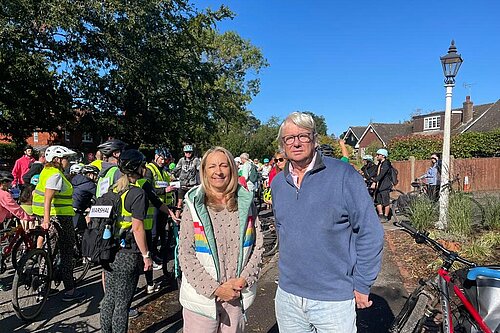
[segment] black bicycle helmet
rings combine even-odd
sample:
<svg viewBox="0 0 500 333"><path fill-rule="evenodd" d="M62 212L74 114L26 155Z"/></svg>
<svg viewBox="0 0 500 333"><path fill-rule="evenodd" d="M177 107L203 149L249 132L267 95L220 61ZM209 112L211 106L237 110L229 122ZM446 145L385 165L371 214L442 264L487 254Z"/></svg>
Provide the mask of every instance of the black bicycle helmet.
<svg viewBox="0 0 500 333"><path fill-rule="evenodd" d="M13 181L14 178L11 172L7 171L0 171L0 182L4 182Z"/></svg>
<svg viewBox="0 0 500 333"><path fill-rule="evenodd" d="M160 147L155 150L155 154L164 158L165 159L171 158L172 156L170 152L167 148Z"/></svg>
<svg viewBox="0 0 500 333"><path fill-rule="evenodd" d="M318 147L318 151L324 156L330 157L334 157L333 150L333 149L330 145L326 144L323 144Z"/></svg>
<svg viewBox="0 0 500 333"><path fill-rule="evenodd" d="M130 174L137 173L139 167L146 164L146 158L142 153L135 149L130 149L122 152L119 158L118 165L121 172L128 175Z"/></svg>
<svg viewBox="0 0 500 333"><path fill-rule="evenodd" d="M81 173L86 174L90 173L98 175L100 171L96 166L92 165L86 165L84 166L83 167Z"/></svg>
<svg viewBox="0 0 500 333"><path fill-rule="evenodd" d="M108 157L112 155L114 151L123 151L127 145L126 143L118 139L113 139L105 142L97 147L99 151L101 151L104 155Z"/></svg>

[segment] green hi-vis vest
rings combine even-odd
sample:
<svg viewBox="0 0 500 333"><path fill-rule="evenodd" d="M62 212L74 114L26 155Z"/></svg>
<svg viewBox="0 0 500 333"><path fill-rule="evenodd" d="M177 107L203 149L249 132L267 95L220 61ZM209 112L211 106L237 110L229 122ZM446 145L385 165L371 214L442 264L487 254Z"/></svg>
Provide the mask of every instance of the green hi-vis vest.
<svg viewBox="0 0 500 333"><path fill-rule="evenodd" d="M163 170L160 171L157 166L153 163L149 163L145 166L153 173L154 180L155 182L154 187L157 188L164 188L168 186L171 180L169 175L168 174L168 173ZM171 192L170 193L166 193L159 196L160 199L168 205L172 205L173 203L173 196Z"/></svg>
<svg viewBox="0 0 500 333"><path fill-rule="evenodd" d="M44 210L45 188L47 180L52 176L56 174L61 174L64 185L62 187L64 191L56 191L51 203L50 216L74 216L73 203L72 196L73 192L73 188L71 184L60 170L54 167L45 167L40 174L39 182L36 186L33 196L32 205L34 214L40 216L44 216Z"/></svg>
<svg viewBox="0 0 500 333"><path fill-rule="evenodd" d="M151 202L149 200L149 203L147 211L146 216L143 222L144 224L144 229L147 230L152 230L153 224L153 220L155 209L155 208ZM148 180L143 178L138 180L137 180L136 184L133 185L142 188L144 184L144 183L148 181Z"/></svg>
<svg viewBox="0 0 500 333"><path fill-rule="evenodd" d="M106 172L104 176L99 178L97 185L96 192L96 197L98 198L105 194L108 190L114 183L114 178L115 174L118 170L118 166L111 166Z"/></svg>

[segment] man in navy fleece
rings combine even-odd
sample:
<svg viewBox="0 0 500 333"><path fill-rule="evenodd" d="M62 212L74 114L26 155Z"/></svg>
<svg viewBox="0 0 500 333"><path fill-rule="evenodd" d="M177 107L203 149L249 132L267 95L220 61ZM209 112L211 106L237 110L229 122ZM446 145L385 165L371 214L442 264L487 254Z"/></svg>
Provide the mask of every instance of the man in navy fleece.
<svg viewBox="0 0 500 333"><path fill-rule="evenodd" d="M383 231L362 177L348 164L334 158L324 157L315 152L317 137L313 118L306 113L294 112L287 117L279 129L278 140L289 161L282 172L277 175L272 183L273 205L279 238L279 284L275 299L276 316L280 332L292 333L315 332L356 332L356 316L355 307L362 309L373 305L369 298L370 289L380 271L383 243Z"/></svg>

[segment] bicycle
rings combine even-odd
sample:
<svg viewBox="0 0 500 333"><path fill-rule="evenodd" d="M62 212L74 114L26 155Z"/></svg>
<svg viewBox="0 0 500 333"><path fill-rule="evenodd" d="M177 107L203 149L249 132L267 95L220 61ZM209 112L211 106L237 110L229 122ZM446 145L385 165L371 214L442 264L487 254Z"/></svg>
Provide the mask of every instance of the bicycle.
<svg viewBox="0 0 500 333"><path fill-rule="evenodd" d="M0 245L1 258L0 259L0 274L4 274L7 269L6 263L10 258L13 268L16 269L19 261L23 254L28 251L35 248L35 243L33 234L30 230L26 231L19 223L17 226L14 226L9 229L0 230L0 244L6 244L4 245Z"/></svg>
<svg viewBox="0 0 500 333"><path fill-rule="evenodd" d="M261 229L263 233L263 245L264 249L263 256L266 257L273 255L278 251L279 245L279 240L276 228L274 216L268 217L261 217L260 219Z"/></svg>
<svg viewBox="0 0 500 333"><path fill-rule="evenodd" d="M500 311L497 304L495 309L486 309L473 305L472 302L482 302L488 306L485 301L470 286L476 284L476 286L484 285L485 280L491 286L491 281L495 281L497 289L496 293L497 297L500 291L500 270L487 267L480 267L474 263L445 248L435 240L429 237L428 232L417 231L410 223L397 221L393 223L412 236L417 244L424 244L430 247L442 257L443 263L439 269L436 276L426 280L421 280L418 287L411 293L401 311L394 320L389 331L391 333L411 333L437 331L447 333L457 332L470 333L482 332L487 333L498 332L500 326L493 316L488 317L488 310L494 313ZM452 266L456 262L466 265L464 269L450 272ZM458 300L452 298L449 291L452 290ZM457 280L463 282L461 288L456 284ZM495 300L495 296L489 300Z"/></svg>
<svg viewBox="0 0 500 333"><path fill-rule="evenodd" d="M62 271L60 253L57 243L57 239L59 231L57 225L53 224L54 230L48 229L37 228L32 232L36 240L39 237L43 238L43 244L41 248L36 248L29 251L23 255L20 261L14 277L12 291L12 305L17 317L22 320L27 321L31 320L40 314L47 299L53 282L56 288L62 283Z"/></svg>

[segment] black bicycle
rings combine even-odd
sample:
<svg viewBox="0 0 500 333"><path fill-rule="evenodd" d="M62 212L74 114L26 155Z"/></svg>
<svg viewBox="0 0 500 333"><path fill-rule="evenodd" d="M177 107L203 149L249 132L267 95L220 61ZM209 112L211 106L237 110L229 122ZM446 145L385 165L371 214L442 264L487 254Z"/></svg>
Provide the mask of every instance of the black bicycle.
<svg viewBox="0 0 500 333"><path fill-rule="evenodd" d="M260 219L261 229L263 233L264 249L263 256L267 257L275 254L278 250L279 244L279 240L275 222L274 216L269 217L261 217Z"/></svg>

